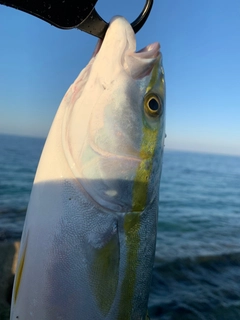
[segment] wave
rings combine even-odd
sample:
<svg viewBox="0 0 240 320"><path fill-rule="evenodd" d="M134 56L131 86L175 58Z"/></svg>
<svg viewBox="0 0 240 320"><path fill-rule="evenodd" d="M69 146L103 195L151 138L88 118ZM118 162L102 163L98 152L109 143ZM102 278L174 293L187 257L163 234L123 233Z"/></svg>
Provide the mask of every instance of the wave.
<svg viewBox="0 0 240 320"><path fill-rule="evenodd" d="M153 275L150 299L149 304L151 319L172 320L188 320L234 320L240 319L240 251L214 255L199 256L192 258L180 258L173 261L165 261L160 259L156 259Z"/></svg>
<svg viewBox="0 0 240 320"><path fill-rule="evenodd" d="M10 207L0 208L0 241L15 240L20 240L22 232L24 222L27 208L25 206L21 208Z"/></svg>
<svg viewBox="0 0 240 320"><path fill-rule="evenodd" d="M205 267L217 265L215 266L217 267L230 264L232 265L235 263L239 265L240 268L240 251L233 251L228 253L215 254L199 255L201 256L191 257L177 258L173 260L169 261L170 260L165 260L162 258L156 257L155 261L155 265L154 270L159 269L163 270L165 266L166 267L168 268L171 267L177 267L182 266L186 268L192 267L197 265L200 266Z"/></svg>

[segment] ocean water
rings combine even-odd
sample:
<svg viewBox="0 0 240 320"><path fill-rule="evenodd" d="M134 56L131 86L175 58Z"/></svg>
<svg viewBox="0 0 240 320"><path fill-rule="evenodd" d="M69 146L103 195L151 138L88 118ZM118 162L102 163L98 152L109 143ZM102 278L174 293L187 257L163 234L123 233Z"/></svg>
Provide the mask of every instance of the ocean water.
<svg viewBox="0 0 240 320"><path fill-rule="evenodd" d="M160 196L156 256L149 302L149 314L152 320L240 320L240 157L171 151L165 151ZM44 144L44 139L29 138L0 135L0 241L6 241L12 239L20 239L26 210L32 185L40 154Z"/></svg>

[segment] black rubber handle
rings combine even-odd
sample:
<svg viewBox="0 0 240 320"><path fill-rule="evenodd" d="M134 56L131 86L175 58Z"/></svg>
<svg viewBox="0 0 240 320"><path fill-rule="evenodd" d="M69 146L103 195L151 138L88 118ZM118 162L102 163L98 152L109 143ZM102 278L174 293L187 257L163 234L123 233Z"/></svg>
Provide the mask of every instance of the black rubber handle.
<svg viewBox="0 0 240 320"><path fill-rule="evenodd" d="M98 0L26 0L0 0L0 4L2 4L25 12L35 16L59 28L66 29L76 28L100 38L103 39L109 24L103 20L95 10L95 6ZM146 0L145 6L140 14L135 21L131 24L135 33L137 33L142 27L146 21L151 11L153 3L153 0Z"/></svg>
<svg viewBox="0 0 240 320"><path fill-rule="evenodd" d="M83 20L85 20L94 8L98 0L0 0L0 4L2 4L25 12L35 16L46 21L51 24L59 28L65 29L69 29L74 28L80 25Z"/></svg>

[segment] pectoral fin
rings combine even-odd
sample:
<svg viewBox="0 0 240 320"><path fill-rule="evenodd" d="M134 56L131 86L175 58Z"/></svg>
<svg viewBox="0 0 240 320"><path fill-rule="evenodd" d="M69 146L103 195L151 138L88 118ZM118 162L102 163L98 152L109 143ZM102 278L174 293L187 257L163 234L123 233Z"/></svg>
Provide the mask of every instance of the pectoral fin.
<svg viewBox="0 0 240 320"><path fill-rule="evenodd" d="M111 237L102 247L98 248L92 248L93 252L93 258L91 262L90 269L90 284L91 286L98 305L102 312L105 317L108 313L114 300L117 288L118 283L119 271L119 257L120 257L118 232L111 235Z"/></svg>

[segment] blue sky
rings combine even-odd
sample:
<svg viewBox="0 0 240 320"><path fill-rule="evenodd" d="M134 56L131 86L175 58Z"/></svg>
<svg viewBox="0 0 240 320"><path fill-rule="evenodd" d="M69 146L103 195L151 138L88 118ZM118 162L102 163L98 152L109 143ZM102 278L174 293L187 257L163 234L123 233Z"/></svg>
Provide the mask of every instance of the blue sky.
<svg viewBox="0 0 240 320"><path fill-rule="evenodd" d="M179 1L167 0L155 0L153 10L147 23L137 35L138 49L158 40L161 45L167 85L167 131L166 148L233 154L240 154L240 0L204 0L200 1L186 0ZM0 133L7 133L32 136L46 136L58 107L65 93L80 71L88 62L95 46L96 39L78 30L64 30L58 29L41 20L17 10L0 5L0 37L1 41L0 60ZM115 14L123 15L132 22L144 6L145 0L122 0L118 2L110 0L98 0L97 10L107 21Z"/></svg>

